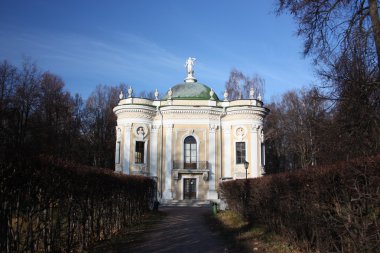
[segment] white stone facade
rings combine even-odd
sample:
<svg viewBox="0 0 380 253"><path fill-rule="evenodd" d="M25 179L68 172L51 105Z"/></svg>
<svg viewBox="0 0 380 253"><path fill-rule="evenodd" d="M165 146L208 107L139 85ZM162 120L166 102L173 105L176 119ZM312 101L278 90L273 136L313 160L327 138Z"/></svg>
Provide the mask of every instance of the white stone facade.
<svg viewBox="0 0 380 253"><path fill-rule="evenodd" d="M153 100L129 97L120 100L114 111L117 116L115 164L115 171L122 173L155 177L158 183L158 197L164 200L180 200L189 198L203 200L210 200L219 198L217 192L219 184L222 180L245 178L246 172L249 178L260 177L265 162L263 158L263 121L269 110L263 107L262 101L254 98L234 101L196 98L192 99L182 99L175 94L174 88L167 100ZM244 159L250 163L247 172L243 163Z"/></svg>

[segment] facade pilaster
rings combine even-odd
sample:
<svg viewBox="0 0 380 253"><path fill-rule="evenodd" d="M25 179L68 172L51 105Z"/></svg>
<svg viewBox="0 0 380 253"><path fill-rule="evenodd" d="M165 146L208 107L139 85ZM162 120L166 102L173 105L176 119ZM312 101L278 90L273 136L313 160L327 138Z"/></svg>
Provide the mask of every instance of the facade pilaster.
<svg viewBox="0 0 380 253"><path fill-rule="evenodd" d="M120 150L121 152L122 133L122 129L118 126L116 126L116 134L115 159L115 172L122 172L121 161L121 155Z"/></svg>
<svg viewBox="0 0 380 253"><path fill-rule="evenodd" d="M165 181L163 197L165 199L172 199L172 144L173 128L173 124L165 124L165 131L166 135L165 144L165 173Z"/></svg>
<svg viewBox="0 0 380 253"><path fill-rule="evenodd" d="M250 171L251 177L259 177L260 175L261 168L259 168L259 161L260 159L258 151L258 137L260 125L252 125L251 134L251 152Z"/></svg>
<svg viewBox="0 0 380 253"><path fill-rule="evenodd" d="M210 173L209 176L209 189L207 199L216 199L218 198L215 185L216 173L215 174L216 162L216 151L217 153L216 146L216 129L219 127L215 124L211 124L210 126L209 124L209 157L208 161Z"/></svg>
<svg viewBox="0 0 380 253"><path fill-rule="evenodd" d="M151 128L151 133L150 152L150 176L155 177L157 177L157 155L158 149L158 131L160 127L160 125L152 125Z"/></svg>
<svg viewBox="0 0 380 253"><path fill-rule="evenodd" d="M231 168L231 126L229 125L223 128L223 144L222 142L223 148L224 168L224 174L223 176L227 178L232 177Z"/></svg>
<svg viewBox="0 0 380 253"><path fill-rule="evenodd" d="M123 173L126 174L130 174L130 146L131 131L132 125L130 124L126 124L124 128L124 144L123 151L124 149L123 162Z"/></svg>

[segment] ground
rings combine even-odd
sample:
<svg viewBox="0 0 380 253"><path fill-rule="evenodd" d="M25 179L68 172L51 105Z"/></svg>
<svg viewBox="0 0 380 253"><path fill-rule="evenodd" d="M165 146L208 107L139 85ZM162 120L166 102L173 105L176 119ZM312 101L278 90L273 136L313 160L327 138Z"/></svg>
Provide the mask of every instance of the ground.
<svg viewBox="0 0 380 253"><path fill-rule="evenodd" d="M189 252L215 253L226 252L236 252L231 250L221 236L219 232L210 230L205 217L211 214L211 207L162 207L159 215L155 215L151 223L138 228L134 231L130 231L127 236L128 238L120 238L116 240L105 242L96 247L92 252L120 252L124 253L143 252L178 252L182 253Z"/></svg>
<svg viewBox="0 0 380 253"><path fill-rule="evenodd" d="M239 215L230 211L220 212L215 216L212 215L211 207L162 207L159 212L151 212L146 218L146 222L131 229L118 237L108 241L103 242L96 246L91 252L98 253L114 253L118 252L122 253L147 252L177 252L181 253L192 252L212 253L251 252L286 253L290 252L295 253L303 252L292 247L281 237L268 232L262 227L247 224Z"/></svg>

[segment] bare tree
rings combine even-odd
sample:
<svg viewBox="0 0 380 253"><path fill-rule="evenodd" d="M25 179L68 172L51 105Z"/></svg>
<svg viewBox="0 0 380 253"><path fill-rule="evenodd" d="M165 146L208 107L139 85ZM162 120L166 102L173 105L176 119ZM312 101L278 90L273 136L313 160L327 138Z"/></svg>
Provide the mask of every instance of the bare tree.
<svg viewBox="0 0 380 253"><path fill-rule="evenodd" d="M341 159L347 159L358 156L375 154L380 151L380 87L377 81L377 72L375 62L376 55L367 53L364 37L358 36L350 44L342 55L334 60L327 70L321 72L321 75L324 79L325 83L329 84L330 93L335 98L333 123L335 128L331 129L339 139L335 143L337 151L336 155L341 157Z"/></svg>
<svg viewBox="0 0 380 253"><path fill-rule="evenodd" d="M42 75L38 111L39 112L34 115L35 125L34 135L39 137L34 140L35 144L40 143L41 148L40 152L47 154L53 154L61 157L65 155L69 156L71 147L73 121L74 101L69 92L64 90L64 83L62 79L56 75L46 72Z"/></svg>
<svg viewBox="0 0 380 253"><path fill-rule="evenodd" d="M14 115L12 102L14 95L17 78L17 68L6 61L3 61L0 65L0 159L3 159L8 156L10 142L11 144L14 140L13 135L13 130L9 125L13 125Z"/></svg>
<svg viewBox="0 0 380 253"><path fill-rule="evenodd" d="M229 95L229 99L233 100L238 99L245 99L249 98L249 92L251 88L253 88L257 96L259 93L262 97L264 94L265 80L257 74L251 77L244 75L240 70L232 69L228 80L225 85L225 89L226 89Z"/></svg>
<svg viewBox="0 0 380 253"><path fill-rule="evenodd" d="M30 151L25 144L28 142L30 143L31 139L27 138L33 136L28 133L29 129L29 121L33 113L35 113L38 107L40 99L41 86L41 75L40 71L37 67L37 65L30 60L30 59L25 58L20 71L18 74L18 78L17 82L15 86L15 93L13 99L13 107L15 111L15 123L16 124L15 131L15 144L19 146L18 148L20 152L28 152Z"/></svg>
<svg viewBox="0 0 380 253"><path fill-rule="evenodd" d="M317 63L321 59L328 61L329 57L333 54L345 50L344 45L351 41L356 31L362 31L362 35L371 39L371 48L376 51L377 57L377 65L379 70L380 58L380 22L378 10L379 0L316 0L312 1L304 0L278 0L278 14L288 10L294 17L298 25L298 29L297 33L304 38L304 54L307 55L315 52L318 57L316 59Z"/></svg>
<svg viewBox="0 0 380 253"><path fill-rule="evenodd" d="M153 100L155 99L155 96L153 91L142 91L140 92L138 97L145 98Z"/></svg>
<svg viewBox="0 0 380 253"><path fill-rule="evenodd" d="M118 88L101 85L98 85L94 91L87 100L85 108L84 131L88 144L87 149L90 153L88 158L91 165L99 167L106 167L111 168L114 164L114 153L115 133L116 117L113 112L113 107L118 104L120 89Z"/></svg>
<svg viewBox="0 0 380 253"><path fill-rule="evenodd" d="M315 88L305 89L297 91L291 91L284 94L280 102L273 102L268 105L271 111L266 120L265 124L267 153L268 157L268 172L276 172L307 167L316 165L322 161L321 151L325 141L325 129L328 124L329 118L326 101L319 99L319 91Z"/></svg>

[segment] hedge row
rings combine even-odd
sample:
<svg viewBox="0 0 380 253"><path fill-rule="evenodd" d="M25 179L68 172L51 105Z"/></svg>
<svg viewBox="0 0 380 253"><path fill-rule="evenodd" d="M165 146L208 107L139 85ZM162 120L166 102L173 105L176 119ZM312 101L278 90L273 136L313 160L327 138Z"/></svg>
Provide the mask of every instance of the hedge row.
<svg viewBox="0 0 380 253"><path fill-rule="evenodd" d="M43 158L38 161L25 164L0 165L1 174L0 179L1 202L0 219L0 246L1 252L80 252L98 241L108 238L133 224L141 221L142 215L154 200L156 184L154 180L144 177L119 175L110 171L81 166L48 158Z"/></svg>
<svg viewBox="0 0 380 253"><path fill-rule="evenodd" d="M355 160L330 166L313 168L287 173L268 176L256 179L229 181L221 184L221 192L230 208L242 214L251 222L258 222L263 224L271 230L287 236L305 250L315 250L321 252L380 252L380 156L359 160Z"/></svg>

